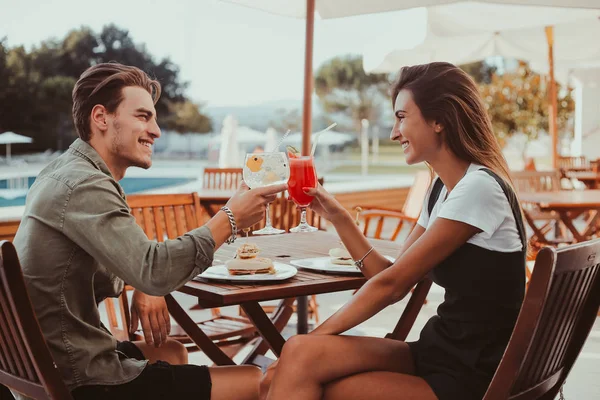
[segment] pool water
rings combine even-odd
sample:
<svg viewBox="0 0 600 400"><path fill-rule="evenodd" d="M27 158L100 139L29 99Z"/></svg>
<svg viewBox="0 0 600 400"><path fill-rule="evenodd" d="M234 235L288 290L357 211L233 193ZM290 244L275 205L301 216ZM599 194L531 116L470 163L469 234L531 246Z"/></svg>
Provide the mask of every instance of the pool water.
<svg viewBox="0 0 600 400"><path fill-rule="evenodd" d="M119 182L126 194L130 194L148 190L184 184L195 180L191 178L124 178ZM25 205L26 196L22 196L10 199L0 197L0 207L17 206ZM8 180L0 180L0 189L8 189ZM28 186L31 187L36 177L28 177Z"/></svg>

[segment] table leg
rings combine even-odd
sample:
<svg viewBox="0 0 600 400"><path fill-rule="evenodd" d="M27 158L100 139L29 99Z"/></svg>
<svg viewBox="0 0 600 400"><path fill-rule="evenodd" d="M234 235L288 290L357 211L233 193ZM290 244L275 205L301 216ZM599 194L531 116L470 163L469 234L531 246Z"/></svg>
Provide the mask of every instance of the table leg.
<svg viewBox="0 0 600 400"><path fill-rule="evenodd" d="M248 317L255 326L262 337L270 349L279 357L281 353L285 340L278 329L259 304L258 302L247 302L240 305ZM264 346L262 342L255 345L256 350L260 345ZM284 329L282 325L281 330Z"/></svg>
<svg viewBox="0 0 600 400"><path fill-rule="evenodd" d="M588 238L590 238L597 232L600 225L600 210L592 210L591 213L592 214L588 220L586 224L586 228L583 235Z"/></svg>
<svg viewBox="0 0 600 400"><path fill-rule="evenodd" d="M297 334L308 334L308 296L302 296L297 298Z"/></svg>
<svg viewBox="0 0 600 400"><path fill-rule="evenodd" d="M561 220L564 224L569 230L572 233L574 241L577 243L582 242L586 240L586 238L580 234L574 226L572 222L571 218L568 212L566 211L560 211L559 214Z"/></svg>
<svg viewBox="0 0 600 400"><path fill-rule="evenodd" d="M268 359L264 356L270 347L269 343L261 336L255 342L252 350L243 361L243 364L251 364L260 366L264 370L273 360ZM278 332L282 332L293 313L293 304L296 298L289 298L282 300L270 319Z"/></svg>
<svg viewBox="0 0 600 400"><path fill-rule="evenodd" d="M524 206L522 209L526 221L532 230L534 235L528 240L532 243L549 244L549 242L545 236L545 232L536 225L535 222L528 212L528 211Z"/></svg>
<svg viewBox="0 0 600 400"><path fill-rule="evenodd" d="M190 338L215 364L220 366L229 365L236 365L232 359L228 356L202 331L190 317L187 312L183 309L173 297L169 293L165 298L169 313L182 328Z"/></svg>

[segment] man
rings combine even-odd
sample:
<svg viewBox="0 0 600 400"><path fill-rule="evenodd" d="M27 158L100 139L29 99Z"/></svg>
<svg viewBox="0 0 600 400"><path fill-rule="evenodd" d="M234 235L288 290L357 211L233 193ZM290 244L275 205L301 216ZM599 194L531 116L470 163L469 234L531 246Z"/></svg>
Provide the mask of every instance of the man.
<svg viewBox="0 0 600 400"><path fill-rule="evenodd" d="M162 297L180 286L211 265L214 251L232 236L234 230L249 227L263 218L266 204L273 201L277 193L285 189L285 185L250 190L244 185L207 224L176 239L160 243L149 240L130 214L122 189L118 183L130 166L150 168L153 144L161 135L154 106L160 94L160 84L137 68L114 63L94 65L82 74L73 91L73 117L79 137L66 152L42 171L28 193L25 212L14 242L21 260L29 294L48 345L66 383L76 399L257 399L260 370L250 366L211 368L186 364L188 354L180 343L167 339L169 319ZM138 289L133 298L133 319L142 321L146 342L117 342L101 324L97 304L107 297L116 296L123 290L123 280Z"/></svg>

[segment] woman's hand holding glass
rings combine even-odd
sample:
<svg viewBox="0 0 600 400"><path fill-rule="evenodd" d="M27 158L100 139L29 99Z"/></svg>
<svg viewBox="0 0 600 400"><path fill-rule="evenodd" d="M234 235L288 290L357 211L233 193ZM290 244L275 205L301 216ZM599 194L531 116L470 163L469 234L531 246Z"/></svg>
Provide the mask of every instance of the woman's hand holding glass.
<svg viewBox="0 0 600 400"><path fill-rule="evenodd" d="M334 196L325 190L322 185L318 184L317 188L305 188L304 192L314 198L309 207L310 208L322 217L335 224L336 221L348 214L341 204L336 200Z"/></svg>

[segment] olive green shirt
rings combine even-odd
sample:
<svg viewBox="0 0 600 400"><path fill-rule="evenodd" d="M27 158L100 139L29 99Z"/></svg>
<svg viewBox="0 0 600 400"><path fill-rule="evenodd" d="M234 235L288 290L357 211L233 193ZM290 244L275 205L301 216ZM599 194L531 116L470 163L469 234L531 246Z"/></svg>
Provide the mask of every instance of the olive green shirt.
<svg viewBox="0 0 600 400"><path fill-rule="evenodd" d="M52 162L41 172L28 192L24 215L14 241L22 266L29 295L51 353L66 383L71 390L82 385L100 384L109 385L126 383L139 375L148 362L125 358L116 351L116 340L101 323L98 305L105 297L117 297L123 289L124 281L149 295L165 295L181 286L211 265L215 244L209 228L203 227L193 230L178 238L159 243L148 239L131 214L121 187L113 178L106 164L99 155L87 142L77 139L64 154Z"/></svg>

